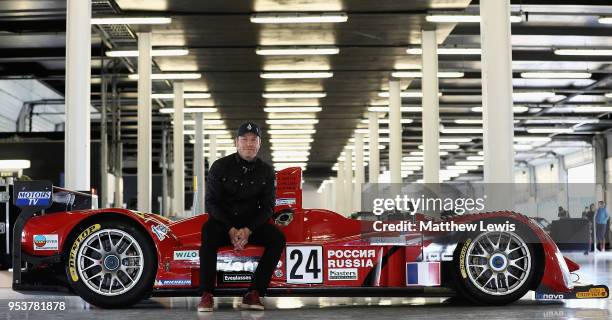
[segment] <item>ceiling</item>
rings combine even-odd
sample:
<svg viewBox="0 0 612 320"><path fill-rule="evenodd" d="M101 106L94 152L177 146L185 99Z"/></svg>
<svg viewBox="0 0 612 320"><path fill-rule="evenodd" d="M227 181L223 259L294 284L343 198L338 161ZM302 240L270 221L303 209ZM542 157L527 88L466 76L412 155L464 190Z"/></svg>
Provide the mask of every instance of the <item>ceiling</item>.
<svg viewBox="0 0 612 320"><path fill-rule="evenodd" d="M478 14L478 1L460 0L416 1L370 0L335 1L311 0L220 1L93 0L93 16L164 16L173 18L171 24L151 26L153 48L187 47L189 54L184 56L154 58L154 73L197 72L203 74L201 79L184 81L187 92L210 92L211 99L191 99L186 101L186 107L208 106L217 108L217 113L204 114L205 119L220 117L229 133L233 133L242 121L251 120L261 124L265 132L261 158L271 160L268 130L273 129L266 121L271 118L316 118L304 178L316 183L335 175L332 168L357 128L368 128L363 121L370 106L383 106L388 102L378 94L387 90L392 71L400 70L419 71L420 55L407 53L406 49L419 47L421 29L435 29L440 48L480 48L479 23L432 23L426 21L426 15L440 13ZM598 17L612 15L612 5L607 1L512 1L512 13L522 20L512 24L514 92L548 92L555 95L551 98L527 98L515 96L515 106L525 107L515 114L515 136L542 137L540 142L528 141L529 146L517 147L516 160L527 163L546 156L549 151L563 154L589 147L593 136L612 127L609 113L598 110L586 111L585 106L610 107L610 99L603 95L612 91L611 66L612 56L580 56L556 55L553 50L567 48L612 48L612 25L599 23ZM0 78L37 78L61 94L64 90L65 1L1 1L0 9ZM124 146L125 174L135 173L136 143L136 82L126 77L136 70L136 58L108 58L103 55L107 50L136 49L136 35L142 28L135 25L94 26L92 37L92 105L100 109L100 74L114 75L121 102L121 136ZM481 106L480 55L439 55L439 71L462 72L462 78L440 78L440 118L444 128L481 127L478 123L456 123L480 119L482 114L473 108ZM264 12L345 12L349 19L342 23L288 24L258 24L250 22L251 14ZM442 138L464 138L457 148L442 157L442 168L478 155L482 148L482 133L450 134L442 130ZM155 99L153 119L154 161L160 161L162 129L172 135L171 115L158 112L160 108L172 107L172 100ZM331 55L257 55L256 49L289 46L335 46L340 53ZM404 157L417 150L421 140L420 112L405 112L402 117L413 122L403 124ZM321 79L262 79L261 72L297 71L333 71L333 77ZM587 79L524 79L521 73L530 71L590 72ZM325 97L314 99L269 99L261 97L263 92L310 92L326 92ZM322 110L313 114L264 112L264 107L320 106ZM531 134L525 130L535 128L572 127L572 132L561 134ZM154 93L172 93L172 81L154 81ZM420 91L419 78L401 79L402 89ZM477 179L482 176L482 166L462 175L459 179ZM420 98L402 98L403 107L420 107ZM191 164L193 151L191 143L186 143L186 161ZM422 178L418 169L406 177L408 182ZM99 120L92 120L93 137L99 136ZM387 148L381 151L381 166L387 167Z"/></svg>

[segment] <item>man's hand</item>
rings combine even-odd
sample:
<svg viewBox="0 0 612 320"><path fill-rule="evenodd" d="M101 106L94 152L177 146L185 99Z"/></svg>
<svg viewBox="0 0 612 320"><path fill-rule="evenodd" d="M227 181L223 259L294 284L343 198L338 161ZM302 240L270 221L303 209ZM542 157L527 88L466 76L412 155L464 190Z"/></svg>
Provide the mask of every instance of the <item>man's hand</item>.
<svg viewBox="0 0 612 320"><path fill-rule="evenodd" d="M248 243L249 236L251 235L251 230L246 227L239 229L232 227L229 231L228 233L232 244L234 246L234 250L239 251L243 250L244 248Z"/></svg>

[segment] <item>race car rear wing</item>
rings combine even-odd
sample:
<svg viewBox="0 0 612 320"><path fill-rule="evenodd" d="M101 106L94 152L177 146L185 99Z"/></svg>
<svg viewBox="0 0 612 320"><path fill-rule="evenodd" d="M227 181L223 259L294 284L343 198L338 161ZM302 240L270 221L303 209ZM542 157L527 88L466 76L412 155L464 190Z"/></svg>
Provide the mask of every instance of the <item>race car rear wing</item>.
<svg viewBox="0 0 612 320"><path fill-rule="evenodd" d="M61 255L57 255L46 257L38 257L30 256L22 252L21 247L21 239L23 230L28 220L37 214L43 212L46 214L56 212L62 212L76 210L91 209L97 207L95 197L89 194L81 192L73 191L53 186L50 181L15 181L13 186L12 203L19 211L14 222L12 229L12 250L13 288L16 289L22 286L22 262L28 262L33 264L48 263L56 263L61 261ZM11 229L7 225L7 231Z"/></svg>

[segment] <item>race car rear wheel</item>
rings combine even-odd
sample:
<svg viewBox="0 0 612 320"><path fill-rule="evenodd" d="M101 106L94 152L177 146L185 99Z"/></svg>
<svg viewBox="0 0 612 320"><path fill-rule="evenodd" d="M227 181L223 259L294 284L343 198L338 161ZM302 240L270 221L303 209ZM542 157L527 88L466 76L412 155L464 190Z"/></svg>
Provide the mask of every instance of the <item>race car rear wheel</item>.
<svg viewBox="0 0 612 320"><path fill-rule="evenodd" d="M137 227L121 221L106 221L93 223L82 229L71 243L67 264L68 280L75 292L88 302L94 305L106 308L117 308L129 306L143 299L150 293L156 270L156 260L155 251L149 237Z"/></svg>
<svg viewBox="0 0 612 320"><path fill-rule="evenodd" d="M497 231L477 233L471 236L458 246L455 252L455 277L459 291L464 297L477 304L501 305L513 302L525 295L530 288L536 273L535 267L536 259L536 249L533 243L525 236L526 232L519 229L515 232L505 231L501 232Z"/></svg>

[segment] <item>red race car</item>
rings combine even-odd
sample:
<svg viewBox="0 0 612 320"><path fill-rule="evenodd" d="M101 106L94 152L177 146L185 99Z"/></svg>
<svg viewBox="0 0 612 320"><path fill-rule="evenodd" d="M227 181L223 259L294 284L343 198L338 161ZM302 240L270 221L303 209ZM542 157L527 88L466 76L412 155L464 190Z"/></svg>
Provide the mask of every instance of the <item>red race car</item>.
<svg viewBox="0 0 612 320"><path fill-rule="evenodd" d="M577 285L571 282L570 273L579 269L578 265L563 256L549 236L529 218L512 212L497 212L456 216L438 220L419 214L411 216L409 222L433 226L451 223L455 225L509 223L516 225L513 231L435 232L379 232L372 226L377 222L349 219L326 209L302 209L301 172L300 168L289 168L277 173L277 204L272 222L286 235L287 243L286 250L275 269L268 294L272 296L287 295L313 296L461 296L474 303L497 305L510 303L522 297L530 290L536 290L536 299L608 298L607 286ZM90 206L84 195L37 182L17 182L14 188L14 203L22 209L15 226L17 245L13 244L14 290L41 289L46 279L57 278L92 305L109 308L130 306L149 296L175 296L196 295L199 282L199 250L201 238L200 229L209 216L204 214L177 221L171 221L159 215L114 208L104 209L78 209L80 201ZM234 252L231 247L225 247L218 253L217 295L239 295L248 286L262 251L260 247L248 246L244 251Z"/></svg>

